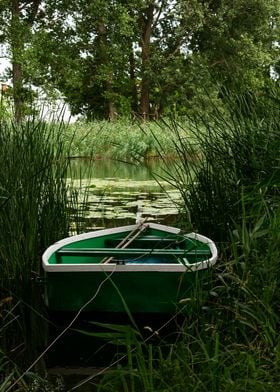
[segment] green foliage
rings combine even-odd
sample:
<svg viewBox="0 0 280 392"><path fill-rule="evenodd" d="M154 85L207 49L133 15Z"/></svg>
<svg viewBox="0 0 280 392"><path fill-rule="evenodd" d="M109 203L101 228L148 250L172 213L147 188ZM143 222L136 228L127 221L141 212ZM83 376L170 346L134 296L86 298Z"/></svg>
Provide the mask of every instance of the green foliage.
<svg viewBox="0 0 280 392"><path fill-rule="evenodd" d="M37 353L45 343L46 323L39 277L41 276L41 254L47 246L59 239L68 235L70 223L69 205L68 196L69 191L66 182L66 173L68 164L60 134L54 126L31 120L20 125L5 121L0 121L0 212L0 273L1 325L1 348L9 358L17 363L30 361Z"/></svg>
<svg viewBox="0 0 280 392"><path fill-rule="evenodd" d="M40 1L35 1L26 2L19 0L11 2L7 1L1 2L0 15L0 36L2 35L2 42L8 47L8 51L10 54L10 59L12 67L8 76L12 81L12 90L14 109L14 116L17 121L21 121L25 115L30 114L28 104L30 105L30 97L33 96L31 88L27 88L26 83L28 81L27 64L31 61L26 51L26 47L31 44L29 43L33 33L33 26L38 15L40 6Z"/></svg>
<svg viewBox="0 0 280 392"><path fill-rule="evenodd" d="M191 44L194 51L200 54L208 63L208 68L212 78L216 83L220 83L233 93L238 89L238 92L252 91L256 91L262 87L269 75L269 70L270 66L274 65L277 58L277 48L273 46L273 42L278 39L279 3L273 0L264 2L257 0L245 1L243 0L233 1L213 2L205 2L205 17L203 27L195 36Z"/></svg>
<svg viewBox="0 0 280 392"><path fill-rule="evenodd" d="M32 1L27 2L18 0L14 2L14 7L7 1L2 1L0 11L0 39L8 45L11 56L14 99L17 117L24 115L24 104L30 98L26 91L27 86L33 85L40 86L52 96L54 91L61 93L71 108L72 114L81 114L90 120L133 115L153 119L172 113L181 114L211 110L211 99L221 106L225 100L223 91L261 93L270 82L272 68L277 73L279 58L279 2L275 0L264 1L260 0L212 1L205 0L175 1L119 2L100 0L91 4L84 0L66 2L62 0Z"/></svg>
<svg viewBox="0 0 280 392"><path fill-rule="evenodd" d="M175 176L170 175L169 181L180 189L185 202L185 212L190 218L195 230L201 232L218 241L224 241L229 239L229 231L234 223L239 224L243 216L243 206L241 202L243 200L246 206L251 203L253 198L257 201L263 197L267 200L271 200L271 208L273 208L273 202L279 195L279 156L280 140L278 104L271 93L259 97L245 96L228 98L229 113L224 112L217 108L206 119L202 116L190 119L186 137L182 137L182 131L175 122L173 123L174 143L179 159ZM177 186L179 177L182 183ZM191 133L193 138L187 137Z"/></svg>
<svg viewBox="0 0 280 392"><path fill-rule="evenodd" d="M0 101L0 121L6 120L7 121L11 120L12 116L12 108L10 100L10 94L7 92L1 92Z"/></svg>
<svg viewBox="0 0 280 392"><path fill-rule="evenodd" d="M72 124L66 128L63 137L66 143L71 145L70 152L71 156L89 157L98 158L109 158L127 162L140 163L151 158L159 156L158 151L158 142L165 151L171 157L175 152L170 135L169 127L160 123L150 123L142 124L123 119L112 122L104 121L80 122Z"/></svg>

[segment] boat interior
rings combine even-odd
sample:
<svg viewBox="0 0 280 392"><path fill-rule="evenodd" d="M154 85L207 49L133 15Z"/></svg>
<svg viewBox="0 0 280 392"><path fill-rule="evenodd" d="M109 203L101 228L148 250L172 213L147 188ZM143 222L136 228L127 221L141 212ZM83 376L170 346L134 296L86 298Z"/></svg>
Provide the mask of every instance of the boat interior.
<svg viewBox="0 0 280 392"><path fill-rule="evenodd" d="M124 238L109 238L104 240L104 247L97 248L87 247L82 248L66 247L60 248L56 253L56 263L79 263L83 262L90 263L95 263L134 264L181 264L198 262L206 259L211 256L209 249L198 249L194 241L190 240L190 244L185 238L161 238L154 236L144 236L134 240L125 246L122 243Z"/></svg>

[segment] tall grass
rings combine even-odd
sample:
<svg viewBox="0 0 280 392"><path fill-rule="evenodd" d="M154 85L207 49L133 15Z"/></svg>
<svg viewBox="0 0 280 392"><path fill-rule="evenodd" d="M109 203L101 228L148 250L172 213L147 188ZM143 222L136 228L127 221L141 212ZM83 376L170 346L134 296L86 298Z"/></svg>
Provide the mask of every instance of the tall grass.
<svg viewBox="0 0 280 392"><path fill-rule="evenodd" d="M92 155L97 158L109 158L132 162L142 162L150 158L158 155L156 143L153 134L157 135L169 156L174 154L174 147L169 136L169 128L165 127L164 129L155 122L143 124L122 119L113 122L103 121L96 121L88 123L78 122L73 124L64 130L64 138L66 142L70 144L71 156L91 157ZM72 140L73 128L75 132L74 140Z"/></svg>
<svg viewBox="0 0 280 392"><path fill-rule="evenodd" d="M68 235L70 220L68 210L68 200L66 178L68 163L65 153L64 143L61 137L63 125L60 130L53 126L39 121L31 120L21 124L15 124L2 120L0 124L0 269L1 328L1 348L6 358L10 358L14 363L29 363L43 344L46 337L46 324L44 316L40 283L41 272L41 254L46 247L55 241Z"/></svg>
<svg viewBox="0 0 280 392"><path fill-rule="evenodd" d="M243 214L244 203L250 206L254 203L258 203L265 197L271 209L275 205L275 201L279 196L280 173L279 168L280 134L279 109L277 100L266 98L266 104L259 113L258 109L260 105L257 100L254 106L250 100L250 114L244 108L249 104L244 97L229 97L229 106L235 109L226 114L215 107L212 117L205 120L203 116L189 119L188 128L183 134L181 125L174 122L169 125L176 153L179 158L175 175L168 170L168 160L166 164L166 179L179 189L184 199L185 205L185 215L189 218L194 229L206 234L218 241L228 240L232 226L236 223L240 224ZM237 108L244 107L240 110L236 110L236 100L238 103ZM247 222L251 216L247 215Z"/></svg>

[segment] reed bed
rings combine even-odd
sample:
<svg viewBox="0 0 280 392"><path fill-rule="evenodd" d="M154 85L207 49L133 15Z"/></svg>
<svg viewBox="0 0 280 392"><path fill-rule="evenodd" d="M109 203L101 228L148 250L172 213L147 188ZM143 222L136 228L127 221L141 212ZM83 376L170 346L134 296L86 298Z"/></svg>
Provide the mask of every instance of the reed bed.
<svg viewBox="0 0 280 392"><path fill-rule="evenodd" d="M120 119L113 122L103 121L94 121L89 123L79 122L72 124L64 130L64 140L71 145L70 152L72 156L79 157L84 157L107 158L125 161L126 162L141 163L158 156L157 142L155 142L154 133L159 138L168 156L174 156L174 147L170 137L169 128L160 126L157 122L145 123L141 123L137 121L133 122L130 120ZM73 132L75 136L72 141Z"/></svg>
<svg viewBox="0 0 280 392"><path fill-rule="evenodd" d="M38 354L38 350L44 345L47 334L40 279L42 275L41 266L41 254L46 247L55 241L68 235L70 222L69 205L69 190L66 184L66 174L68 166L67 152L61 136L63 132L63 123L60 130L55 126L34 119L20 124L16 124L2 120L0 126L0 275L1 349L4 364L8 363L3 358L9 359L8 364L21 365L27 363Z"/></svg>
<svg viewBox="0 0 280 392"><path fill-rule="evenodd" d="M189 118L187 130L182 129L181 125L174 121L168 124L178 160L176 164L174 173L170 173L168 160L165 160L164 149L161 148L161 155L166 167L164 178L179 189L183 197L185 206L184 211L186 219L193 229L205 234L218 241L229 240L232 229L235 224L240 224L245 212L247 224L252 214L252 205L260 205L265 199L273 209L279 196L280 173L279 169L280 129L278 101L272 96L265 96L253 103L242 97L228 97L228 108L235 108L226 113L218 108L214 108L212 118L197 117ZM248 205L250 213L246 210Z"/></svg>

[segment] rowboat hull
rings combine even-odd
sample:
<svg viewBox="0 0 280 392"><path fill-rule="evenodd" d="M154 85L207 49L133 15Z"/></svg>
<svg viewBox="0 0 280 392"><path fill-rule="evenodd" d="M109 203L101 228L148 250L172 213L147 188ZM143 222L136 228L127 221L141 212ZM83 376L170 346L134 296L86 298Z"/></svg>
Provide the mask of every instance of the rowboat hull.
<svg viewBox="0 0 280 392"><path fill-rule="evenodd" d="M120 228L103 230L70 237L60 241L47 249L43 256L43 265L46 275L46 288L45 297L47 306L53 311L75 311L117 313L129 312L134 313L171 313L183 307L185 303L192 294L193 289L199 284L203 275L208 273L210 267L217 261L217 250L214 243L207 238L193 233L186 235L180 234L180 230L166 226L149 223L144 232L125 249L115 247L115 242L126 237L131 231L135 230L135 226L125 226ZM178 242L180 238L180 245L170 249L170 244L166 246L170 240ZM194 243L196 247L195 251L190 250ZM154 248L146 248L151 242ZM189 258L185 258L185 250L189 247L186 252Z"/></svg>
<svg viewBox="0 0 280 392"><path fill-rule="evenodd" d="M46 296L47 304L49 308L55 311L79 311L91 298L96 297L86 306L85 311L108 312L124 313L128 310L133 313L171 313L182 308L185 301L191 294L196 282L201 281L201 275L206 273L199 271L191 274L152 272L131 272L125 273L117 272L110 278L104 282L108 274L100 272L95 273L81 272L56 273L48 274L48 282ZM97 290L101 286L100 290L97 294Z"/></svg>

